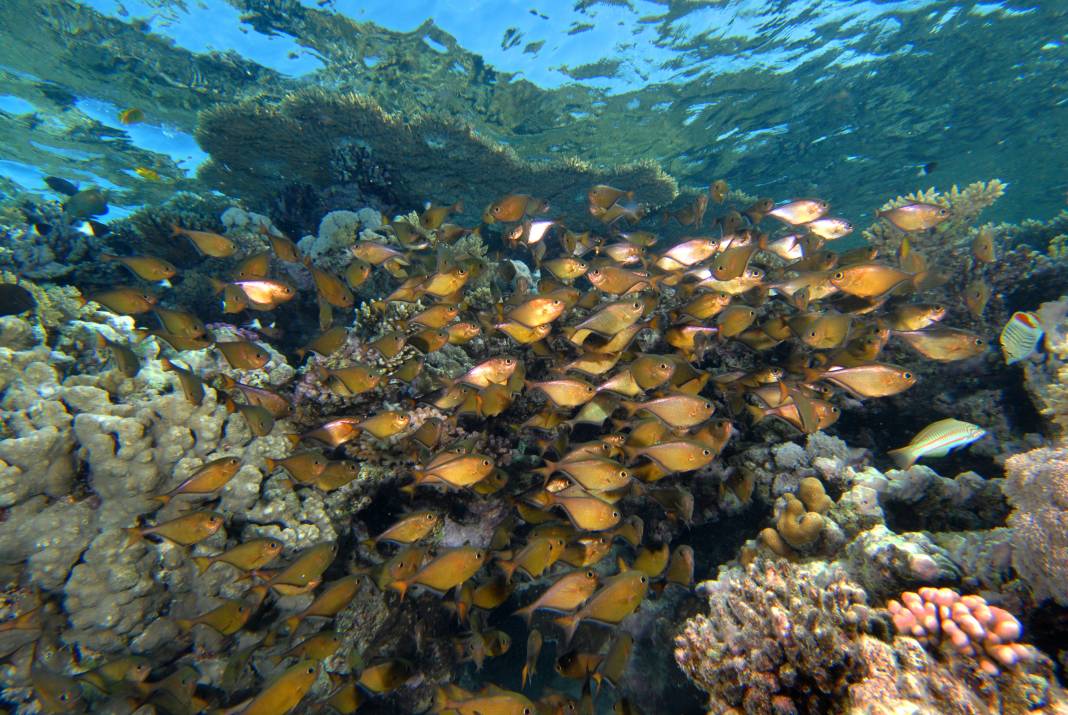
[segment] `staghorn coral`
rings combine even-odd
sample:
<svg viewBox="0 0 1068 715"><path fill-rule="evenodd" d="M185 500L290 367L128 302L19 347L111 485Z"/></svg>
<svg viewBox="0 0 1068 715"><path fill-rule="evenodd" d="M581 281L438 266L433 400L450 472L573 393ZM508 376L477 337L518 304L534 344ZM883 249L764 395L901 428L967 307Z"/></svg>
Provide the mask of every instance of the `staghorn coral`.
<svg viewBox="0 0 1068 715"><path fill-rule="evenodd" d="M1068 580L1068 447L1037 449L1011 457L1006 463L1006 479L1003 488L1013 509L1007 523L1013 531L1014 547L1012 561L1014 568L1029 585L1037 602L1050 598L1062 606L1068 606L1068 594L1063 586Z"/></svg>
<svg viewBox="0 0 1068 715"><path fill-rule="evenodd" d="M707 597L709 612L689 619L675 641L675 660L692 682L709 695L709 712L757 715L776 713L824 713L833 711L833 707L845 694L850 684L861 681L866 671L857 644L858 635L875 626L863 589L839 574L824 583L786 562L756 561L743 572L734 569L698 586L698 592Z"/></svg>

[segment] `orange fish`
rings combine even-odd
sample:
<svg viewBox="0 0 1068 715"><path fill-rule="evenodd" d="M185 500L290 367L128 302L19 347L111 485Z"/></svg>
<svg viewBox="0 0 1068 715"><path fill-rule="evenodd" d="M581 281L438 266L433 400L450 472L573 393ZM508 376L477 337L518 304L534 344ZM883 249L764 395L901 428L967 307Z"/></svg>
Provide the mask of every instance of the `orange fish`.
<svg viewBox="0 0 1068 715"><path fill-rule="evenodd" d="M210 232L185 229L173 223L172 228L174 236L182 235L189 238L201 255L218 258L224 258L233 255L237 249L236 244L225 236Z"/></svg>

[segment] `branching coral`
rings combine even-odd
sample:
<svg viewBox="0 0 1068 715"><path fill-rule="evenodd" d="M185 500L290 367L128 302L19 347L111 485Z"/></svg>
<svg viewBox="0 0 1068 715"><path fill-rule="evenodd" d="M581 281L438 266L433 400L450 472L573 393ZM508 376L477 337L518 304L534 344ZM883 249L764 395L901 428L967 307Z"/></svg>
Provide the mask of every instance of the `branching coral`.
<svg viewBox="0 0 1068 715"><path fill-rule="evenodd" d="M887 605L898 633L911 636L929 647L950 647L959 655L977 658L980 667L989 674L996 675L1000 672L999 667L1011 667L1023 661L1031 661L1038 655L1034 648L1017 642L1022 633L1022 626L1012 614L998 607L989 605L982 597L974 595L963 596L949 588L922 587L915 592L904 592L899 600L891 600Z"/></svg>
<svg viewBox="0 0 1068 715"><path fill-rule="evenodd" d="M708 694L710 712L756 715L786 713L831 713L833 704L845 694L850 684L862 680L865 670L856 638L874 624L863 589L839 575L824 584L787 563L758 560L743 573L733 571L698 587L708 598L709 613L689 619L676 639L675 657L678 664L696 685Z"/></svg>

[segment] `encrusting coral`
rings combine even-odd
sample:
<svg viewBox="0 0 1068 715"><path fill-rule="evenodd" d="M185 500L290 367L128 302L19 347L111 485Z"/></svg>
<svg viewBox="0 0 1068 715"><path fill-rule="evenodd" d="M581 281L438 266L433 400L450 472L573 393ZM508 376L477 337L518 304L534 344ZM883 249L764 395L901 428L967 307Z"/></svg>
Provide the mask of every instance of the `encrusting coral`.
<svg viewBox="0 0 1068 715"><path fill-rule="evenodd" d="M1064 587L1068 580L1068 447L1037 449L1011 457L1006 463L1006 478L1003 488L1013 509L1007 522L1013 531L1013 566L1030 586L1037 602L1051 597L1060 606L1068 606L1068 590Z"/></svg>
<svg viewBox="0 0 1068 715"><path fill-rule="evenodd" d="M866 671L857 643L858 635L876 626L863 589L839 574L823 584L786 562L777 563L760 559L741 572L732 569L717 580L701 583L697 590L708 599L708 613L688 620L675 641L675 660L695 684L709 695L709 712L753 715L832 712L832 706L845 695L850 684L861 681Z"/></svg>

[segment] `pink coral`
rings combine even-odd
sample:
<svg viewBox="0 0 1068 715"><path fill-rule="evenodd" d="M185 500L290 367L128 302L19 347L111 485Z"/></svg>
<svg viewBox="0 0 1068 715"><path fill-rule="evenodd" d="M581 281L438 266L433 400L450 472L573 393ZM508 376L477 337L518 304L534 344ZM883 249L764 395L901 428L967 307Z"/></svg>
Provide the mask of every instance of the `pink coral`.
<svg viewBox="0 0 1068 715"><path fill-rule="evenodd" d="M891 600L887 606L898 633L910 636L929 646L947 645L962 655L978 658L980 667L993 676L1000 672L998 666L1009 667L1034 658L1034 650L1030 647L1016 642L1022 633L1022 626L1012 614L998 607L989 605L982 597L975 595L962 595L949 588L924 587L915 592L904 592L899 601Z"/></svg>

